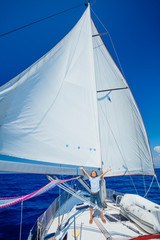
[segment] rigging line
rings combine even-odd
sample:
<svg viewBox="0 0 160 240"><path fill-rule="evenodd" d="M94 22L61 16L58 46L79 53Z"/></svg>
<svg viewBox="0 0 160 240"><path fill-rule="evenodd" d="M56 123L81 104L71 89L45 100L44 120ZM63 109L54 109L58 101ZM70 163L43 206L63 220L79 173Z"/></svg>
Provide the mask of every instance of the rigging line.
<svg viewBox="0 0 160 240"><path fill-rule="evenodd" d="M20 27L9 31L5 33L1 34L0 33L0 37L1 37L5 36L9 34L17 31L32 25L46 20L48 19L56 16L67 12L80 7L85 4L83 3L84 4L80 4L70 8L57 13L51 15L41 19L37 20L33 22Z"/></svg>
<svg viewBox="0 0 160 240"><path fill-rule="evenodd" d="M121 64L117 53L114 45L110 34L109 32L102 22L99 18L95 13L91 7L91 10L100 23L106 31L107 32L108 32L109 37L114 51L116 56L121 70L124 77L125 77Z"/></svg>
<svg viewBox="0 0 160 240"><path fill-rule="evenodd" d="M90 186L85 179L82 179L84 182L88 187L89 189L90 187Z"/></svg>
<svg viewBox="0 0 160 240"><path fill-rule="evenodd" d="M160 191L160 185L156 174L154 175L157 182L157 186L158 185Z"/></svg>
<svg viewBox="0 0 160 240"><path fill-rule="evenodd" d="M67 207L67 202L69 198L70 194L67 192L66 205L63 211L63 213L61 219L60 226L62 226L63 221L64 217ZM71 182L75 181L77 179L74 180ZM70 184L73 185L72 183ZM59 187L59 189L60 189L60 188Z"/></svg>
<svg viewBox="0 0 160 240"><path fill-rule="evenodd" d="M21 240L22 234L22 226L23 212L23 200L21 203L21 216L20 223L20 227L19 240Z"/></svg>
<svg viewBox="0 0 160 240"><path fill-rule="evenodd" d="M82 199L81 194L77 193L77 191L71 188L68 184L64 183L62 183L58 185L59 187L66 191L66 190L64 189L68 189L67 192L68 192L72 195L74 196L75 194L78 195L80 200L85 201L83 200L88 201L88 200L83 197ZM47 177L51 182L53 179L53 178L49 176ZM58 178L57 179L58 181Z"/></svg>
<svg viewBox="0 0 160 240"><path fill-rule="evenodd" d="M100 103L100 105L102 112L103 113L106 120L111 131L113 137L117 146L121 156L126 167L127 167L127 171L130 173L130 171L129 171L126 163L120 148L116 139L110 125L108 120L107 117L106 117L101 105ZM134 188L137 194L138 194L138 192L135 185L131 175L130 176L130 178L132 182Z"/></svg>
<svg viewBox="0 0 160 240"><path fill-rule="evenodd" d="M60 195L61 189L59 187L59 199L58 204L59 202L59 206L58 211L59 209L58 214L58 229L60 226L60 208L61 202L60 204L61 199L61 195L60 197L61 193Z"/></svg>
<svg viewBox="0 0 160 240"><path fill-rule="evenodd" d="M146 187L145 176L143 174L143 180L145 195L147 191Z"/></svg>
<svg viewBox="0 0 160 240"><path fill-rule="evenodd" d="M90 3L90 5L94 5L96 2L96 0L92 3Z"/></svg>
<svg viewBox="0 0 160 240"><path fill-rule="evenodd" d="M152 186L155 176L153 176L152 180L148 189L144 196L144 199L146 197L150 190Z"/></svg>

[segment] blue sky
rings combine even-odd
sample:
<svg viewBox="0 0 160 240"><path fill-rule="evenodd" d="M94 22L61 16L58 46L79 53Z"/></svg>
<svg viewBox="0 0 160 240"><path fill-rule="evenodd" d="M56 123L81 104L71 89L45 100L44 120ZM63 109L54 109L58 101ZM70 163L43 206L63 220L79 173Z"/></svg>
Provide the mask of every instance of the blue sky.
<svg viewBox="0 0 160 240"><path fill-rule="evenodd" d="M126 79L132 91L141 112L146 128L151 146L152 151L156 166L160 166L160 139L160 60L160 0L94 0L90 3L96 2L91 7L101 20L110 33L120 60ZM42 56L67 34L76 23L84 11L85 6L76 9L21 30L17 32L10 34L0 38L0 85L2 85L21 72ZM80 0L63 0L59 1L51 0L14 0L0 0L0 34L50 15L80 4L85 1ZM116 58L107 35L102 38L115 60ZM100 33L105 31L92 14L92 16Z"/></svg>

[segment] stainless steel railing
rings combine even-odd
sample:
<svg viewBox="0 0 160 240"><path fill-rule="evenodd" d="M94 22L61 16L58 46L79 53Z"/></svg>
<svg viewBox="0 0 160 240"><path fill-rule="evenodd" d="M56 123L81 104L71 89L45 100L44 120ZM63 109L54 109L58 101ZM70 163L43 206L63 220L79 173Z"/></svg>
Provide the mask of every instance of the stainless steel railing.
<svg viewBox="0 0 160 240"><path fill-rule="evenodd" d="M28 240L40 240L44 236L46 231L47 231L50 224L54 219L57 215L58 214L58 210L72 195L67 192L64 191L60 196L61 197L57 197L45 212L39 217L34 225L30 231L28 238Z"/></svg>

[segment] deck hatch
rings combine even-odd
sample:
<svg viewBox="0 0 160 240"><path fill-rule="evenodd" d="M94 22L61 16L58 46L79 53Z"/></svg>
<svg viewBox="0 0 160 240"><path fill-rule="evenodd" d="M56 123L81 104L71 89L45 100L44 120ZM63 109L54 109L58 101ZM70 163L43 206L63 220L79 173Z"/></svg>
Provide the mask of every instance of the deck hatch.
<svg viewBox="0 0 160 240"><path fill-rule="evenodd" d="M118 220L121 221L128 221L128 219L121 214L109 214ZM116 220L111 217L107 215L104 215L106 219L110 221L111 222L116 222Z"/></svg>

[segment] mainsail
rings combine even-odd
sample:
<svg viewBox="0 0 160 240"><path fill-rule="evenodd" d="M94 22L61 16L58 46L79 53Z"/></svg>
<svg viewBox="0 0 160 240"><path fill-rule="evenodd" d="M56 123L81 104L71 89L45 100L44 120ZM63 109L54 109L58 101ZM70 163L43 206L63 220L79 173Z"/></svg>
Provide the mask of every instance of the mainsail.
<svg viewBox="0 0 160 240"><path fill-rule="evenodd" d="M91 36L98 33L90 17L90 8L89 6L79 21L71 31L52 49L44 56L30 67L16 77L5 85L0 88L0 153L4 155L15 157L8 160L7 158L0 161L0 171L44 173L57 173L56 164L61 169L58 174L72 174L66 171L67 167L78 169L78 166L101 168L103 163L103 168L112 168L111 176L120 175L143 174L152 175L154 172L151 154L147 136L141 116L127 84L105 47L100 37L93 37ZM124 88L117 91L107 91L115 88ZM75 175L79 173L76 169ZM105 91L96 93L101 90Z"/></svg>
<svg viewBox="0 0 160 240"><path fill-rule="evenodd" d="M28 160L34 160L34 167L30 171L39 172L44 171L45 163L48 165L55 164L61 164L77 166L89 166L99 168L101 167L101 161L99 140L98 117L96 95L96 88L94 70L94 66L91 28L90 13L89 8L83 15L79 21L69 34L63 39L49 52L29 68L0 89L0 153L6 155L27 159L28 161L23 164L23 172L28 171L27 163L32 164L33 162ZM20 168L19 161L16 167L14 164L14 171ZM5 169L5 164L1 167L1 171ZM39 170L39 166L42 166L43 170Z"/></svg>

